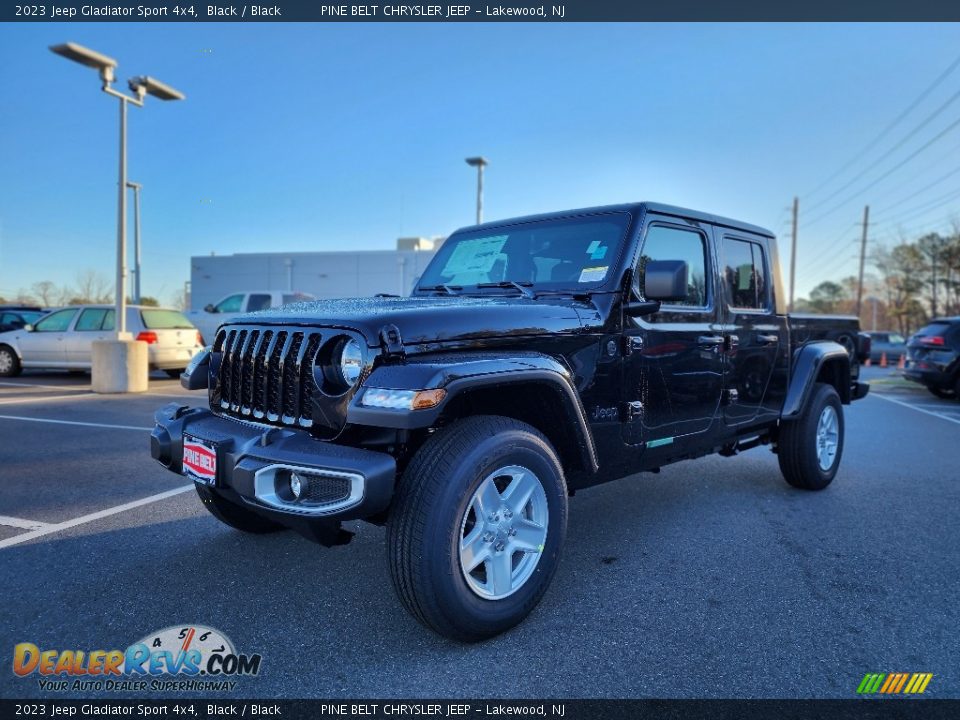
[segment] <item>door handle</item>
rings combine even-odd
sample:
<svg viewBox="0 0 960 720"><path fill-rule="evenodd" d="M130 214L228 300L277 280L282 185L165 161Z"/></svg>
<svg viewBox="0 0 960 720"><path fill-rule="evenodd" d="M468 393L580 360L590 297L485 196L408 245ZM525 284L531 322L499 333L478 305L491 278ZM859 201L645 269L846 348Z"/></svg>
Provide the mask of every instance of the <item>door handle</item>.
<svg viewBox="0 0 960 720"><path fill-rule="evenodd" d="M762 344L775 344L779 342L779 336L772 334L757 334L757 341Z"/></svg>
<svg viewBox="0 0 960 720"><path fill-rule="evenodd" d="M722 336L700 336L698 339L698 344L702 346L721 346L726 342Z"/></svg>

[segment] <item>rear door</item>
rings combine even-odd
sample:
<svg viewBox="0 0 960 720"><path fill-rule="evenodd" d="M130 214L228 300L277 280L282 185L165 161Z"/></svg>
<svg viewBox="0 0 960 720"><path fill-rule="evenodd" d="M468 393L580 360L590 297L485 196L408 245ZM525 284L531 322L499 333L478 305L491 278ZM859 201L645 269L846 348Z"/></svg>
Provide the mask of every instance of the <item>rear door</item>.
<svg viewBox="0 0 960 720"><path fill-rule="evenodd" d="M718 322L711 228L694 222L651 214L646 221L634 277L634 294L642 299L643 269L650 260L685 260L688 265L688 296L683 301L663 305L658 313L644 317L624 317L624 376L623 389L625 404L624 442L635 445L645 443L648 447L669 446L681 438L707 432L718 413L723 377L723 341Z"/></svg>
<svg viewBox="0 0 960 720"><path fill-rule="evenodd" d="M720 267L725 299L724 333L727 338L727 361L724 384L724 417L728 425L737 425L753 421L759 417L778 414L782 397L771 384L777 364L784 364L788 345L786 317L776 315L768 238L718 227L717 233L720 238Z"/></svg>
<svg viewBox="0 0 960 720"><path fill-rule="evenodd" d="M66 360L73 367L89 368L92 364L92 342L100 340L108 340L114 338L112 318L114 311L103 308L84 308L80 312L73 329L66 338ZM108 330L104 328L104 322L109 313L111 320Z"/></svg>
<svg viewBox="0 0 960 720"><path fill-rule="evenodd" d="M66 342L69 328L78 312L78 308L66 308L47 315L38 321L31 332L20 332L18 339L24 366L63 367L67 364Z"/></svg>

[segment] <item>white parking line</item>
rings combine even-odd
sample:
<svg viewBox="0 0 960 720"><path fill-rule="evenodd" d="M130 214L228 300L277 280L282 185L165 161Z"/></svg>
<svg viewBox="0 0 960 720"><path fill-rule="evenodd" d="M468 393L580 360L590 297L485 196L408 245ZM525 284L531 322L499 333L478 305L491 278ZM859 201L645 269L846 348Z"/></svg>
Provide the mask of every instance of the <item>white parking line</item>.
<svg viewBox="0 0 960 720"><path fill-rule="evenodd" d="M60 523L50 525L0 541L0 549L8 547L40 537L68 529L158 501L192 490L194 485L187 485L168 491L93 513Z"/></svg>
<svg viewBox="0 0 960 720"><path fill-rule="evenodd" d="M0 516L0 525L31 530L38 530L46 527L50 524L41 522L6 516Z"/></svg>
<svg viewBox="0 0 960 720"><path fill-rule="evenodd" d="M79 392L72 395L67 395L51 396L19 398L4 400L0 400L0 405L8 405L43 402L49 402L61 400L82 399L97 397L96 394L89 392Z"/></svg>
<svg viewBox="0 0 960 720"><path fill-rule="evenodd" d="M151 427L134 426L111 424L61 420L35 418L20 416L0 415L0 419L44 423L57 424L113 429L144 431L152 431Z"/></svg>
<svg viewBox="0 0 960 720"><path fill-rule="evenodd" d="M28 387L43 388L59 390L68 390L73 386L69 385L50 385L34 383L0 381L0 386L21 387Z"/></svg>
<svg viewBox="0 0 960 720"><path fill-rule="evenodd" d="M906 407L918 412L932 416L952 423L960 424L960 419L950 417L940 412L930 411L906 402L892 398L880 393L872 393L867 397L873 397Z"/></svg>

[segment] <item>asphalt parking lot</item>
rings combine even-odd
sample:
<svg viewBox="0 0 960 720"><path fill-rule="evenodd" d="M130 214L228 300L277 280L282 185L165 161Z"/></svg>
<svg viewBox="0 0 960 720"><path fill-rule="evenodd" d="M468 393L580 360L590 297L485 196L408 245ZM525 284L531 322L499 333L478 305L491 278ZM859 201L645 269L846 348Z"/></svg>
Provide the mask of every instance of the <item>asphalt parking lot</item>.
<svg viewBox="0 0 960 720"><path fill-rule="evenodd" d="M0 382L0 562L4 588L0 612L4 654L23 641L45 648L120 649L158 629L195 622L222 630L244 652L263 655L260 675L241 679L234 697L851 697L867 672L933 672L926 696L960 697L957 645L960 537L955 528L960 496L960 402L939 400L896 379L892 371L867 370L878 383L869 397L847 409L847 438L840 475L825 493L793 491L781 479L774 455L760 448L731 459L712 457L580 492L573 500L563 564L543 602L521 626L500 638L470 647L449 642L424 630L402 609L390 586L380 528L358 523L353 544L326 550L290 532L253 537L228 529L207 514L187 481L167 472L148 457L153 411L168 402L204 402L203 393L187 393L175 381L156 376L145 396L94 397L84 376L36 372ZM50 697L33 678L20 678L0 670L0 697Z"/></svg>

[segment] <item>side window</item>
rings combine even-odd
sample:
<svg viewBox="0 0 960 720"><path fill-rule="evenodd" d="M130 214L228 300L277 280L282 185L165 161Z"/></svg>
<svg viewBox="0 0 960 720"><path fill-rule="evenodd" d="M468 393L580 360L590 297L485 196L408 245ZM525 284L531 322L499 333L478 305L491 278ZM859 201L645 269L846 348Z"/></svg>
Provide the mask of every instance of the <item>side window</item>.
<svg viewBox="0 0 960 720"><path fill-rule="evenodd" d="M760 244L724 236L723 241L724 275L726 280L728 305L733 308L746 309L764 309L768 307L768 291L763 250Z"/></svg>
<svg viewBox="0 0 960 720"><path fill-rule="evenodd" d="M688 288L687 297L682 301L669 304L694 307L705 307L708 303L706 244L704 236L697 231L667 226L651 225L647 230L637 270L638 287L642 293L646 263L652 260L684 260L688 266Z"/></svg>
<svg viewBox="0 0 960 720"><path fill-rule="evenodd" d="M61 332L66 331L77 312L77 308L68 308L51 314L38 321L34 329L37 332Z"/></svg>
<svg viewBox="0 0 960 720"><path fill-rule="evenodd" d="M111 331L115 330L115 314L116 314L114 309L108 309L105 314L103 322L100 330L107 331Z"/></svg>
<svg viewBox="0 0 960 720"><path fill-rule="evenodd" d="M271 305L271 296L268 294L251 294L249 298L247 311L255 311L268 309Z"/></svg>
<svg viewBox="0 0 960 720"><path fill-rule="evenodd" d="M81 331L100 331L104 318L107 312L107 309L89 308L82 311L74 330Z"/></svg>
<svg viewBox="0 0 960 720"><path fill-rule="evenodd" d="M236 294L226 298L216 305L216 311L222 313L240 312L244 295L242 294Z"/></svg>

